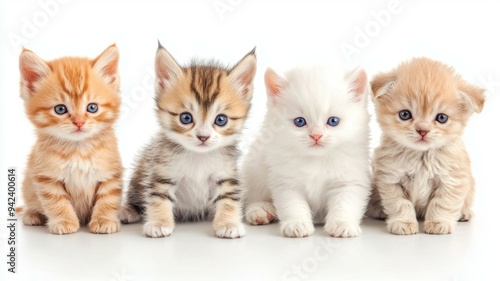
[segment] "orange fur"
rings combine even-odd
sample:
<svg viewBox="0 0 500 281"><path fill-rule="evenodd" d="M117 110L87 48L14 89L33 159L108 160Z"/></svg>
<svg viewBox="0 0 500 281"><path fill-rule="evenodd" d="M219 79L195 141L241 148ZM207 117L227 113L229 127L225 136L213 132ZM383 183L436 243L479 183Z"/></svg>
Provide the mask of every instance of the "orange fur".
<svg viewBox="0 0 500 281"><path fill-rule="evenodd" d="M458 220L468 221L472 215L472 206L475 184L471 171L469 156L460 137L472 113L481 111L484 104L484 90L466 82L450 67L442 63L425 58L417 58L400 65L394 70L375 76L371 82L378 121L383 132L381 144L375 151L373 165L373 180L374 190L368 212L372 217L387 218L388 230L395 234L413 234L419 231L417 218L424 218L424 232L434 234L446 234L453 231ZM411 117L403 120L398 114L403 111L411 112ZM447 115L447 121L438 122L438 115Z"/></svg>
<svg viewBox="0 0 500 281"><path fill-rule="evenodd" d="M25 177L22 188L24 200L26 205L23 209L23 222L28 225L39 225L47 223L50 232L57 234L75 233L81 225L89 223L90 231L96 233L112 233L118 231L120 225L117 217L121 201L122 175L123 171L114 132L113 125L119 115L120 101L119 95L118 50L113 44L97 58L92 60L86 58L66 57L46 62L25 48L20 56L21 86L21 96L25 102L27 116L36 128L37 140L28 160ZM59 105L64 105L67 109L66 114L57 114L54 107ZM87 106L91 103L99 105L96 113L88 112Z"/></svg>

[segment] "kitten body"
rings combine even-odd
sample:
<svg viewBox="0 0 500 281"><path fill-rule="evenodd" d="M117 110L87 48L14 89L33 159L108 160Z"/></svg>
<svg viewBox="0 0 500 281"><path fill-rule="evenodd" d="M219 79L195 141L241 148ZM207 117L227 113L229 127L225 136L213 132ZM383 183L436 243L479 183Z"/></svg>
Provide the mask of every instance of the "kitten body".
<svg viewBox="0 0 500 281"><path fill-rule="evenodd" d="M241 193L238 180L236 162L239 154L236 148L237 141L249 110L253 88L252 84L256 69L256 59L253 51L245 56L237 65L230 69L214 64L201 64L194 61L189 67L180 67L165 49L160 44L156 57L156 90L157 114L162 128L141 154L131 180L126 203L121 213L122 221L128 223L145 220L144 233L150 237L163 237L171 234L175 226L175 221L188 221L212 219L215 233L218 237L235 238L245 236L245 229L241 221Z"/></svg>
<svg viewBox="0 0 500 281"><path fill-rule="evenodd" d="M120 99L119 97L118 50L114 44L104 51L98 58L94 59L68 57L46 62L28 50L23 50L20 59L21 81L21 96L25 102L27 115L36 128L37 141L30 155L22 188L23 195L26 205L22 210L23 222L28 225L39 225L47 223L50 233L61 234L76 232L81 224L89 224L90 231L96 233L111 233L119 231L118 213L121 201L121 185L122 167L113 126L119 114Z"/></svg>
<svg viewBox="0 0 500 281"><path fill-rule="evenodd" d="M472 217L472 206L475 184L471 173L470 160L461 137L466 124L473 112L481 112L484 102L483 90L467 83L451 68L439 62L424 58L418 58L402 64L390 72L377 75L372 82L377 118L383 132L380 146L375 149L373 165L373 194L367 214L376 218L387 218L388 230L395 234L416 234L419 230L417 218L424 218L424 232L434 234L447 234L453 231L458 220L467 221Z"/></svg>
<svg viewBox="0 0 500 281"><path fill-rule="evenodd" d="M271 70L266 71L266 84L268 95L268 111L260 134L252 145L243 165L242 172L243 185L246 190L246 220L252 224L265 224L279 217L282 235L290 237L302 237L311 235L314 231L313 222L325 223L325 230L331 235L337 237L348 237L357 236L361 233L360 224L366 205L370 190L368 143L369 141L369 116L366 108L367 88L367 79L364 71L356 70L350 73L318 67L305 67L292 70L281 77ZM337 125L331 126L327 124L330 117L336 117L341 120ZM302 128L294 124L297 117L303 117L306 123Z"/></svg>

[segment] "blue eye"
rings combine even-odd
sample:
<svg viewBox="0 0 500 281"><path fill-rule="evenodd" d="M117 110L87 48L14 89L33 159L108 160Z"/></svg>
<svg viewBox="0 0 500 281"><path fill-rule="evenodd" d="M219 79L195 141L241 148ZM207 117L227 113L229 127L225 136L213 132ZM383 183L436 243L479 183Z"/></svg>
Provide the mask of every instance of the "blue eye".
<svg viewBox="0 0 500 281"><path fill-rule="evenodd" d="M448 116L446 114L441 113L437 114L437 115L435 120L442 124L446 123L448 120Z"/></svg>
<svg viewBox="0 0 500 281"><path fill-rule="evenodd" d="M411 119L412 117L412 115L410 111L408 110L403 110L399 112L399 116L401 120L405 121Z"/></svg>
<svg viewBox="0 0 500 281"><path fill-rule="evenodd" d="M221 127L227 124L228 119L227 116L226 116L222 114L218 115L217 116L215 119L215 122L214 122L216 125Z"/></svg>
<svg viewBox="0 0 500 281"><path fill-rule="evenodd" d="M62 115L68 112L66 106L61 104L60 105L56 105L54 108L54 109L56 113L56 114L61 115Z"/></svg>
<svg viewBox="0 0 500 281"><path fill-rule="evenodd" d="M294 124L298 127L302 127L306 125L307 124L305 119L302 117L298 117L294 119Z"/></svg>
<svg viewBox="0 0 500 281"><path fill-rule="evenodd" d="M98 108L98 105L94 103L90 103L89 105L88 103L87 110L88 112L93 113L97 112Z"/></svg>
<svg viewBox="0 0 500 281"><path fill-rule="evenodd" d="M185 124L189 124L193 122L193 119L191 114L189 113L183 113L180 115L180 119L181 123Z"/></svg>
<svg viewBox="0 0 500 281"><path fill-rule="evenodd" d="M338 125L340 121L341 120L337 117L330 117L327 122L328 125L333 127Z"/></svg>

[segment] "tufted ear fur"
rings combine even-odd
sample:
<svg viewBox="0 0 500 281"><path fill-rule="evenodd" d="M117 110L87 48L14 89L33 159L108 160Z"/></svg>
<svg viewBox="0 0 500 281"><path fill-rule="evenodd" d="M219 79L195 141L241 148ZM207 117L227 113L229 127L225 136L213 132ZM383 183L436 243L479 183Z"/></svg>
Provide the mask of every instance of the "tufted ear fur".
<svg viewBox="0 0 500 281"><path fill-rule="evenodd" d="M33 52L27 49L23 49L22 53L20 54L19 61L19 66L21 77L21 96L24 100L28 100L31 96L35 94L37 84L48 75L51 71L50 67L44 60L39 57Z"/></svg>
<svg viewBox="0 0 500 281"><path fill-rule="evenodd" d="M397 79L396 73L393 71L389 71L391 72L381 73L379 74L374 77L371 82L371 88L373 93L373 97L376 99L385 94L389 92L394 83Z"/></svg>
<svg viewBox="0 0 500 281"><path fill-rule="evenodd" d="M465 104L475 112L480 113L483 108L485 100L484 89L468 83L460 79L458 83L458 89L460 97L464 100Z"/></svg>

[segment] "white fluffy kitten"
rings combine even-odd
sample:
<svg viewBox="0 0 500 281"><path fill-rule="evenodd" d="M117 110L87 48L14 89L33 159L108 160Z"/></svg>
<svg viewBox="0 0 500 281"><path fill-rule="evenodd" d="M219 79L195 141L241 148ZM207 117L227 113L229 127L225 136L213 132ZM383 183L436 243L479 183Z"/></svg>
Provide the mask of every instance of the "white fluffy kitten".
<svg viewBox="0 0 500 281"><path fill-rule="evenodd" d="M281 222L281 232L285 237L306 237L314 232L313 222L325 224L325 230L333 237L353 237L361 234L360 224L370 192L369 159L369 115L367 111L367 97L369 90L366 73L359 68L349 72L317 67L306 67L291 70L282 77L269 68L265 74L265 82L268 96L268 110L263 127L246 158L242 170L242 184L246 192L246 220L252 224L266 224L278 217Z"/></svg>

